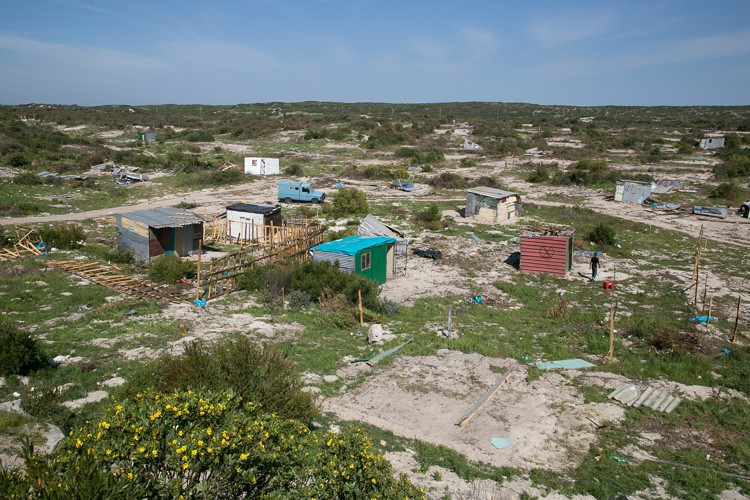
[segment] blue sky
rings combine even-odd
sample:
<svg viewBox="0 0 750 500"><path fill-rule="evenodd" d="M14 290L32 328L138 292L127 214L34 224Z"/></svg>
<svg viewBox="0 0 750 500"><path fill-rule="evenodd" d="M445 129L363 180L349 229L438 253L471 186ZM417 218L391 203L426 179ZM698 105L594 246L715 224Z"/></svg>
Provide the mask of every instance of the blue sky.
<svg viewBox="0 0 750 500"><path fill-rule="evenodd" d="M201 103L224 104L302 100L401 102L481 101L584 105L750 105L750 1L632 0L611 1L541 0L488 1L397 0L151 0L0 0L0 103L117 104Z"/></svg>

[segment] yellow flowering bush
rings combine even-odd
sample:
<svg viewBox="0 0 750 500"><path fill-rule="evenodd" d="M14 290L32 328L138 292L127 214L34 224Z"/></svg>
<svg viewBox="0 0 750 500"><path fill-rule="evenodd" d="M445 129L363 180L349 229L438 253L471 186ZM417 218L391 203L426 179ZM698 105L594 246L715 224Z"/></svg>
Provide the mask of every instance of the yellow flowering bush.
<svg viewBox="0 0 750 500"><path fill-rule="evenodd" d="M234 498L247 496L257 498L418 498L423 495L403 476L395 479L390 463L372 451L371 441L356 429L335 434L311 430L302 423L264 412L258 405L244 401L233 393L196 392L188 390L165 395L155 391L143 392L128 400L112 404L98 420L72 432L47 463L53 479L61 481L60 491L70 491L71 475L62 471L95 469L131 486L122 490L139 497L192 498L201 497ZM26 487L34 490L33 478Z"/></svg>

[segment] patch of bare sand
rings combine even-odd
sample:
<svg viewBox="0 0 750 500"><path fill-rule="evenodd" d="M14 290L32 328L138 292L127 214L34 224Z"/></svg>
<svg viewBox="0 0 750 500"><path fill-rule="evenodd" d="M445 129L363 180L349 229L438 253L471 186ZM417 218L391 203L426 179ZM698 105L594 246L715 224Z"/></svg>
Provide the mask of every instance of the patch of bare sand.
<svg viewBox="0 0 750 500"><path fill-rule="evenodd" d="M413 255L408 255L408 263L404 264L399 263L396 277L386 282L381 289L381 297L386 298L405 305L413 305L416 299L424 297L446 296L452 294L464 295L470 293L469 287L465 285L466 276L460 269L447 265L443 265L438 261L418 257ZM402 256L401 261L405 262Z"/></svg>
<svg viewBox="0 0 750 500"><path fill-rule="evenodd" d="M594 426L585 417L598 421L620 421L624 416L624 409L618 405L585 403L582 395L559 374L547 373L530 384L526 382L527 367L511 359L498 359L441 349L435 356L421 357L399 356L391 367L370 378L354 391L323 401L323 409L343 420L363 421L399 435L449 447L463 454L471 460L485 462L497 467L511 467L521 469L543 468L553 470L561 470L577 467L597 437ZM491 387L500 379L500 374L490 370L491 365L501 372L512 367L517 371L494 398L490 400L469 424L462 428L456 425L464 413ZM493 437L507 437L513 440L512 446L501 450L494 448L490 442Z"/></svg>

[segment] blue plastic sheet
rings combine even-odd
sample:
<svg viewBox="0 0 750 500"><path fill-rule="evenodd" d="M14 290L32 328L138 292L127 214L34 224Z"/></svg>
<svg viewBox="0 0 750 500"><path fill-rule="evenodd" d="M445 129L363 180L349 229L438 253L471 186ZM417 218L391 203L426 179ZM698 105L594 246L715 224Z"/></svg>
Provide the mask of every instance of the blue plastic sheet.
<svg viewBox="0 0 750 500"><path fill-rule="evenodd" d="M690 318L689 321L694 322L702 323L706 323L708 319L707 316L695 316L697 317ZM710 319L711 321L715 321L717 317L711 316Z"/></svg>
<svg viewBox="0 0 750 500"><path fill-rule="evenodd" d="M206 305L207 301L204 299L197 299L198 298L194 299L194 301L195 304L200 307L204 307Z"/></svg>

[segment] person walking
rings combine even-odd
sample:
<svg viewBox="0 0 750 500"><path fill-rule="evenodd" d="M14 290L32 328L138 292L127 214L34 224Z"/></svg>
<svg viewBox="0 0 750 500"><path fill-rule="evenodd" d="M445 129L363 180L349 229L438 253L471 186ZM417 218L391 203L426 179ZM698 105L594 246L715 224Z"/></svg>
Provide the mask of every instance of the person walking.
<svg viewBox="0 0 750 500"><path fill-rule="evenodd" d="M595 252L592 257L590 263L592 274L590 281L595 281L597 274L598 269L600 266L600 260L598 257L596 252Z"/></svg>

